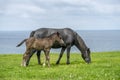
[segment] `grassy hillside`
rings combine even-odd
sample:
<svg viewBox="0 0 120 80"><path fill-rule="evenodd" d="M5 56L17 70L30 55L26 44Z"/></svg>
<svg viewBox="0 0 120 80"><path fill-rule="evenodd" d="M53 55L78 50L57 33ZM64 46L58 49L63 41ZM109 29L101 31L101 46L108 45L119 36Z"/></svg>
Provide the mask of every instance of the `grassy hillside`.
<svg viewBox="0 0 120 80"><path fill-rule="evenodd" d="M70 60L71 64L70 65L66 65L66 54L63 56L59 65L55 65L55 63L58 57L58 54L52 54L51 52L51 66L49 69L47 66L45 67L42 66L37 64L37 59L35 54L31 59L30 64L28 67L22 67L20 66L22 58L22 54L0 54L0 80L120 80L120 52L116 52L118 51L114 52L106 52L96 53L92 53L91 58L92 56L92 63L90 64L86 64L82 59L80 55L81 54L75 53L77 54L71 54L71 56ZM42 53L42 63L44 60L44 56Z"/></svg>

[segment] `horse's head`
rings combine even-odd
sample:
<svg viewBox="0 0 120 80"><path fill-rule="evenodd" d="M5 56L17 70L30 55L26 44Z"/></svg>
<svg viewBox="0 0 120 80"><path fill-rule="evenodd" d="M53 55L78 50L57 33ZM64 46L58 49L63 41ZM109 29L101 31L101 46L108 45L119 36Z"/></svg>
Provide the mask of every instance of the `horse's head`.
<svg viewBox="0 0 120 80"><path fill-rule="evenodd" d="M90 50L88 47L83 53L82 51L82 57L86 63L91 63Z"/></svg>

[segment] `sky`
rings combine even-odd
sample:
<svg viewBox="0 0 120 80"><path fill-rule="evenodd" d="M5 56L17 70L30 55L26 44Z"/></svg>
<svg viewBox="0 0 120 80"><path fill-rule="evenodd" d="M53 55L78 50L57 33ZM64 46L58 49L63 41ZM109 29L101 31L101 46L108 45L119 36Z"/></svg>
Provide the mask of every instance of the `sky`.
<svg viewBox="0 0 120 80"><path fill-rule="evenodd" d="M0 0L0 31L13 31L32 30L36 30L36 29L45 27L48 28L71 28L75 30L120 30L120 0Z"/></svg>

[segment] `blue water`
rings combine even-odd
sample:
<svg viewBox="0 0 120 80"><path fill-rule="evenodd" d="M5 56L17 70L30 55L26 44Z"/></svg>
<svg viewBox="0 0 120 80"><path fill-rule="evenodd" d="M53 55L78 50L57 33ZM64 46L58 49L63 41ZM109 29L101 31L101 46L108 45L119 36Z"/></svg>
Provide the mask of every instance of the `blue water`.
<svg viewBox="0 0 120 80"><path fill-rule="evenodd" d="M78 30L80 31L76 31L83 39L87 45L91 50L93 52L111 51L120 51L120 30ZM29 37L29 35L31 31L1 31L0 34L0 54L16 53L24 53L25 49L25 45L23 45L20 47L16 47L16 45L24 39ZM71 51L74 52L79 52L79 50L74 46L73 46ZM60 49L52 49L51 53L52 52L60 52Z"/></svg>

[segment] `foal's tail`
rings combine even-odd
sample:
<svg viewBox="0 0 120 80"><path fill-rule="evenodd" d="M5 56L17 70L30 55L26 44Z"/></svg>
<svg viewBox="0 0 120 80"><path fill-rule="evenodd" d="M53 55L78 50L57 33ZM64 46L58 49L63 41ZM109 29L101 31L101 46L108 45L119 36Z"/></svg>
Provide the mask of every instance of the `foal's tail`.
<svg viewBox="0 0 120 80"><path fill-rule="evenodd" d="M21 46L27 39L24 39L23 41L16 46L17 47Z"/></svg>

